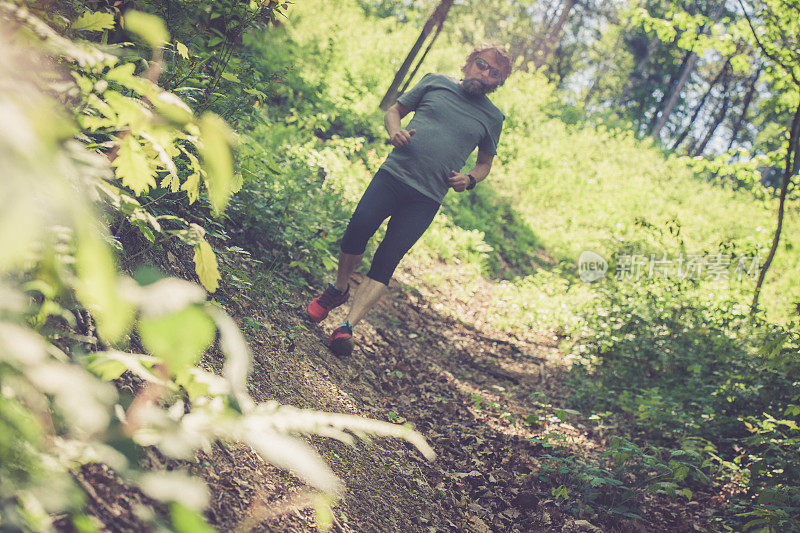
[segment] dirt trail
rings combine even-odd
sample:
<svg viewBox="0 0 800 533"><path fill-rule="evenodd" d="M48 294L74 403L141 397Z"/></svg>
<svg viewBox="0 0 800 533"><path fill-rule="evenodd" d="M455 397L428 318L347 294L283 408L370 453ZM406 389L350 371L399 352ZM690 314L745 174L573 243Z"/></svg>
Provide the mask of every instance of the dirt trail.
<svg viewBox="0 0 800 533"><path fill-rule="evenodd" d="M393 282L389 293L356 329L357 345L351 357L338 358L323 345L328 332L345 316L340 308L318 327L307 320L303 309L311 294L289 295L280 303L238 298L237 321L250 338L255 356L250 391L257 400L275 399L289 405L349 413L400 423L409 422L422 432L439 457L428 463L410 445L385 438L351 447L328 439L310 440L348 486L346 496L334 509L334 531L694 531L704 521L701 506L654 499L645 503L645 519L597 516L580 519L563 513L552 493L561 480L540 471L541 457L556 448L571 451L589 459L602 453L604 441L576 421L563 422L552 414L560 402L559 376L563 371L563 361L553 334L530 332L522 339L482 326L480 331L468 324L481 322L480 313L491 312L492 286L490 281L469 302L453 300L446 290L423 295ZM316 529L315 518L302 483L290 475L263 464L253 453L239 449L213 458L214 467L199 469L212 487L213 505L208 514L211 522L222 530L291 531ZM457 320L435 309L449 308L464 320ZM538 419L524 419L527 413L537 413Z"/></svg>
<svg viewBox="0 0 800 533"><path fill-rule="evenodd" d="M604 440L574 419L560 420L553 413L561 401L560 376L564 370L557 337L547 332L523 332L517 338L485 326L485 313L492 313L493 283L485 279L475 293L465 296L458 286L419 293L401 283L415 278L416 272L400 271L388 294L356 329L357 345L351 357L338 358L323 343L330 330L345 316L339 308L321 325L311 324L305 316L305 305L317 288L297 295L263 275L260 263L248 261L236 266L252 286L267 286L276 291L268 300L263 291L223 283L218 294L249 340L254 356L249 390L257 401L275 400L288 405L359 415L380 420L413 424L436 450L437 460L428 463L411 445L387 438L350 446L330 439L314 438L310 441L346 484L346 494L334 509L334 531L471 531L566 531L696 531L705 523L701 494L688 504L645 496L643 520L617 516L569 516L552 492L566 480L542 470L542 457L558 448L590 460L603 452ZM168 461L151 449L146 454L151 469L186 467L207 482L211 493L208 521L221 531L316 531L316 519L308 488L292 475L266 464L246 446L214 446L212 453L198 455L195 463ZM124 487L103 465L89 465L75 477L93 490L88 507L112 531L140 530L142 522L136 517L139 502L160 513L165 512L136 491ZM219 371L222 357L212 351L203 362ZM456 267L440 265L456 284ZM163 263L164 270L187 270Z"/></svg>

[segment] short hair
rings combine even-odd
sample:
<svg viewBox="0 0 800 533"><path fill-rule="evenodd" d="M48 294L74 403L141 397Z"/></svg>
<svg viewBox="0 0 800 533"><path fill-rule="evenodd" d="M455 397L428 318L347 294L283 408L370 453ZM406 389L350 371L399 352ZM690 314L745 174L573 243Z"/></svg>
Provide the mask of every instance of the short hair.
<svg viewBox="0 0 800 533"><path fill-rule="evenodd" d="M501 84L506 80L511 73L513 61L511 55L503 45L493 41L488 41L476 44L472 51L467 57L464 65L462 71L482 53L488 50L493 50L495 53L495 58L498 63L503 74L503 78Z"/></svg>

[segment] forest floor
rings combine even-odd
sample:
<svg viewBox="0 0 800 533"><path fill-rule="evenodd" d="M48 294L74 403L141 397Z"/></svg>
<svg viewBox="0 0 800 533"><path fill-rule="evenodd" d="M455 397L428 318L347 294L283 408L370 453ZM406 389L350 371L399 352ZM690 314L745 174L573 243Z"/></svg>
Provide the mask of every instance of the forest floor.
<svg viewBox="0 0 800 533"><path fill-rule="evenodd" d="M493 282L489 279L468 298L446 288L414 290L404 283L416 274L406 269L393 280L389 293L356 329L357 344L352 356L341 358L330 352L324 342L330 330L344 318L344 308L336 309L320 326L305 317L305 306L320 287L296 295L284 286L273 295L223 284L220 295L250 342L254 357L249 389L254 399L414 425L436 452L438 458L429 462L404 441L381 438L351 446L331 439L308 438L346 485L346 494L335 506L333 531L554 531L567 532L634 531L705 531L717 497L696 493L691 501L640 493L640 518L609 514L570 514L568 506L580 500L580 494L570 494L569 474L541 468L548 453L595 462L608 445L601 431L574 414L555 416L566 394L561 378L566 369L558 337L551 332L515 332L515 336L488 327L482 317L492 312ZM251 449L240 445L224 445L185 466L207 482L212 497L206 518L221 531L317 531L312 493L298 478L262 461ZM85 466L78 480L95 488L90 507L111 531L137 529L132 511L142 496L118 489L109 473ZM458 267L441 265L453 287L458 287ZM147 453L152 468L172 467L156 453ZM252 280L262 276L257 263L240 265ZM222 365L213 352L204 361L214 369ZM361 278L357 276L350 282L354 289Z"/></svg>

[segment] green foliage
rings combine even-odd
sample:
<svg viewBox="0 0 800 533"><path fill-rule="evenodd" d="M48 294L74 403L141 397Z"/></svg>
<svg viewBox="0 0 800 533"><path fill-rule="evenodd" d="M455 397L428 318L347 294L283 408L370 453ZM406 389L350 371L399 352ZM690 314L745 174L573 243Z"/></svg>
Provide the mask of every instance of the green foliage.
<svg viewBox="0 0 800 533"><path fill-rule="evenodd" d="M80 492L68 476L70 467L88 459L78 454L65 460L46 444L52 435L81 446L86 430L101 447L94 460L104 460L156 499L167 501L174 530L202 529L203 489L183 479L146 478L121 451L154 444L171 457L190 457L199 446L218 439L246 441L270 461L289 468L322 491L337 492L339 485L319 458L297 441L287 441L280 428L349 438L344 428L402 436L428 451L415 434L350 418L330 418L273 405L254 406L245 392L247 349L235 323L205 300L204 290L172 279L135 282L117 271L112 247L123 253L133 233L152 248L184 245L194 252L195 272L207 291L216 291L222 275L232 288L257 288L277 301L294 286L322 278L335 268L338 239L359 194L388 151L377 104L396 68L418 30L398 23L425 14L404 2L304 2L289 11L285 25L265 31L286 6L223 0L137 4L147 15L61 4L42 16L71 40L5 3L1 9L70 73L71 83L14 78L27 89L13 93L9 132L32 131L41 142L24 144L1 133L5 173L25 179L3 181L2 198L15 198L0 210L0 271L6 273L2 303L0 427L0 503L3 515L34 528L48 520L38 509L68 510L82 524ZM549 328L572 334L574 405L626 435L610 437L608 453L596 464L553 452L541 472L557 500L578 513L583 506L634 517L645 490L686 498L712 481L744 491L732 504L740 527L790 529L798 509L796 453L798 439L797 326L747 322L740 308L749 286L669 280L579 282L574 260L582 250L593 249L611 261L622 252L660 253L729 250L746 257L763 250L769 234L771 194L758 184L758 167L777 164L778 127L761 131L772 149L707 160L668 157L630 132L631 122L644 129L652 111L687 48L733 50L719 26L706 38L693 38L707 18L673 3L648 4L647 17L621 17L594 45L593 56L610 62L588 107L569 105L540 72L518 72L492 98L508 117L490 178L471 194L450 194L443 210L405 264L466 272L462 291L485 275L505 278L494 286L493 325L503 328ZM457 75L470 41L491 26L475 12L441 36L422 68ZM770 317L787 321L798 279L797 255L779 254L766 294ZM104 382L127 375L161 388L162 405L137 413ZM228 358L223 379L193 365L217 338ZM18 356L20 347L32 346L39 363L64 375L42 383ZM502 413L512 423L538 424L543 417L565 420L575 411L548 408L536 413ZM776 116L784 114L795 98L785 79L769 82ZM675 43L658 42L641 83L629 77L654 33ZM85 309L94 317L102 346L88 351L78 324ZM127 36L114 25L120 18L146 48L123 48L112 43ZM251 251L266 275L250 276L234 259ZM20 76L9 45L2 72ZM106 206L104 219L95 216L86 198L97 198ZM64 497L47 500L40 489L61 484ZM447 283L433 268L419 282ZM65 176L81 176L76 197ZM132 353L130 341L139 341L149 354ZM786 251L797 247L796 235L787 236ZM520 7L496 4L507 15ZM786 224L797 224L793 203ZM36 88L59 95L59 105ZM78 403L83 421L69 414ZM239 127L236 136L219 116ZM553 448L552 435L540 441Z"/></svg>
<svg viewBox="0 0 800 533"><path fill-rule="evenodd" d="M777 68L773 75L784 78L791 78L795 86L795 90L800 89L800 54L797 46L800 41L800 25L797 18L797 6L790 2L784 2L777 0L756 0L742 5L748 13L747 24L742 21L743 32L745 27L753 33L749 35L763 46L763 51Z"/></svg>
<svg viewBox="0 0 800 533"><path fill-rule="evenodd" d="M645 440L684 458L693 457L691 465L675 471L674 484L691 487L693 482L706 482L709 478L738 487L742 497L733 505L743 510L742 517L753 516L768 517L767 524L779 531L799 525L789 517L797 514L800 474L790 448L800 441L796 403L800 390L796 381L800 333L794 324L785 328L751 320L746 308L731 301L709 302L692 290L691 283L650 280L648 284L633 286L614 285L605 292L592 311L587 313L583 334L573 350L574 361L570 382L575 406L586 412L612 411L635 438ZM747 497L760 499L752 508Z"/></svg>
<svg viewBox="0 0 800 533"><path fill-rule="evenodd" d="M233 134L219 117L212 114L206 114L200 119L199 128L204 140L200 152L208 168L208 179L209 199L215 212L219 213L224 209L232 193L239 189L234 184L234 178L230 148L233 143Z"/></svg>
<svg viewBox="0 0 800 533"><path fill-rule="evenodd" d="M270 83L271 78L263 74L247 47L243 45L247 39L247 32L261 33L268 30L271 24L283 15L288 3L268 2L241 2L233 0L218 0L198 3L181 1L173 4L155 1L138 4L140 8L167 21L167 28L175 40L164 48L164 57L166 69L163 85L183 97L199 112L210 110L226 119L245 120L254 118L270 91L265 85Z"/></svg>
<svg viewBox="0 0 800 533"><path fill-rule="evenodd" d="M240 167L245 178L244 190L234 198L229 215L248 245L261 251L261 255L290 276L294 272L301 272L306 276L318 276L335 267L341 220L347 220L349 205L328 182L323 155L311 146L315 143L299 144L302 140L292 137L298 144L283 142L282 137L288 133L282 127L258 126L245 140L240 152ZM320 166L308 166L309 161L317 161ZM272 153L283 153L283 157L273 158Z"/></svg>
<svg viewBox="0 0 800 533"><path fill-rule="evenodd" d="M63 65L69 68L75 83L64 89L64 96L79 101L79 105L70 108L82 130L81 136L90 147L102 147L112 161L116 180L98 182L97 187L121 218L140 230L143 236L150 242L173 235L194 246L202 246L205 252L197 263L198 274L207 288L213 291L217 283L211 263L203 235L195 231L190 237L181 233L173 233L162 226L162 218L169 218L170 224L179 224L191 230L190 222L173 214L166 217L154 215L154 202L146 202L147 208L137 198L166 187L161 195L186 191L190 205L201 193L201 178L208 189L212 207L217 213L223 210L231 193L236 189L230 152L231 136L223 122L209 113L197 120L189 107L174 94L163 90L148 78L150 71L141 76L136 76L137 62L119 58L94 49L95 53L90 59L83 59L67 42L37 20L18 14L26 28L35 29L51 41L56 40L64 46L52 52L54 56L64 59ZM147 42L159 49L154 52L153 63L160 64L160 48L169 38L159 18L131 11L126 17L135 21L129 24L130 29L148 35ZM111 293L97 280L91 289L100 297ZM204 165L200 164L196 154L202 154ZM115 311L108 316L125 316ZM83 30L86 24L80 24L75 30Z"/></svg>
<svg viewBox="0 0 800 533"><path fill-rule="evenodd" d="M196 307L188 307L163 316L149 317L142 317L138 329L142 343L149 352L165 363L175 373L183 371L196 363L198 359L209 347L214 338L214 325L208 316Z"/></svg>
<svg viewBox="0 0 800 533"><path fill-rule="evenodd" d="M174 237L196 248L197 274L211 291L219 278L216 259L202 228L157 205L141 201L157 188L157 178L166 178L173 193L194 175L206 177L211 207L221 215L233 190L229 130L221 120L205 113L198 121L186 105L144 77L134 76L136 66L89 45L64 39L26 11L2 4L0 9L46 41L38 47L34 38L26 48L0 28L4 53L0 58L0 104L12 120L0 134L0 147L6 179L0 180L0 196L9 206L0 211L0 296L0 511L4 530L51 530L54 515L66 516L80 530L91 530L92 524L84 513L83 489L75 481L80 464L103 462L150 498L169 503L168 526L177 531L210 530L201 513L209 498L205 484L180 470L145 472L138 461L141 447L154 446L169 459L192 459L197 451L217 442L243 441L265 459L290 471L331 498L321 500L321 514L342 491L341 483L316 451L295 435L324 434L352 444L355 435L379 434L405 438L430 459L434 453L419 434L408 428L356 417L287 408L276 403L256 404L246 391L251 354L234 320L207 299L206 289L186 281L146 273L138 283L118 270L107 223L126 220L151 242L157 236ZM222 377L195 365L216 340L225 361ZM138 28L151 41L160 46L166 38L155 18L143 17ZM42 48L71 70L73 82L55 82L54 69ZM131 399L108 382L128 374L137 390ZM105 24L105 17L87 17L77 26L83 31ZM25 65L31 61L41 66L35 78ZM200 189L197 179L188 189L197 195ZM139 344L150 353L136 354ZM104 219L98 206L112 215ZM202 220L213 229L213 219Z"/></svg>
<svg viewBox="0 0 800 533"><path fill-rule="evenodd" d="M673 497L680 496L690 500L693 492L688 488L679 489L679 484L683 484L691 472L704 482L709 481L699 470L700 454L678 450L671 451L650 446L644 449L629 440L619 437L612 437L608 449L597 464L589 463L577 456L560 453L543 455L544 463L537 477L544 483L555 485L552 494L568 512L578 515L588 509L639 519L644 492L665 494Z"/></svg>
<svg viewBox="0 0 800 533"><path fill-rule="evenodd" d="M160 48L170 41L168 31L162 19L157 16L137 11L130 11L124 14L124 21L126 30L135 34L140 37L152 48Z"/></svg>
<svg viewBox="0 0 800 533"><path fill-rule="evenodd" d="M69 26L72 31L103 31L114 27L114 15L109 13L97 12L86 12L77 19Z"/></svg>
<svg viewBox="0 0 800 533"><path fill-rule="evenodd" d="M591 286L575 280L574 261L580 251L592 248L611 260L609 278L614 274L614 256L626 252L678 254L706 250L732 251L736 257L750 257L764 249L768 236L770 195L760 192L755 173L763 158L738 165L665 157L648 143L635 140L621 120L616 128L593 124L579 108L565 105L540 75L517 73L493 98L507 115L500 152L488 181L471 195L450 195L442 212L406 260L416 265L455 264L477 276L490 272L512 278L495 287L494 324L505 328L552 327L571 332L578 341L574 406L602 414L602 423L632 430L627 438L611 437L612 447L599 465L553 454L550 465L561 479L552 489L575 510L586 505L607 512L636 515L644 490L688 499L711 483L729 483L756 494L770 489L767 482L751 486L747 457L737 458L738 440L749 436L743 413L731 414L730 394L742 395L732 403L760 420L760 410L792 397L793 387L782 371L766 369L752 360L760 333L747 342L741 304L748 296L748 284L646 280L639 283L617 283L607 280ZM412 43L413 32L390 28L391 20L366 19L345 2L336 14L327 6L300 6L292 15L291 32L271 34L260 47L275 71L295 59L295 64L267 121L243 137L241 165L246 184L232 205L232 217L250 243L256 243L286 276L319 277L332 268L337 239L367 180L387 152L375 104L392 72L373 57L374 42L385 43L380 55L402 57L406 50L396 47L398 33ZM796 285L795 256L786 256L771 290L772 314L785 318L789 309L778 295ZM443 36L427 63L427 69L456 74L463 50ZM773 524L792 513L792 506L755 509L741 497L732 506L742 512L772 513ZM364 35L339 36L342 20L364 29ZM542 413L507 413L512 420L538 423ZM602 345L602 364L582 359ZM782 451L775 455L775 474L789 463ZM420 282L449 283L432 272ZM773 446L784 438L771 435ZM753 203L753 192L765 201ZM779 387L758 386L765 381Z"/></svg>
<svg viewBox="0 0 800 533"><path fill-rule="evenodd" d="M485 244L485 251L490 253L486 257L490 273L506 270L505 275L522 273L527 274L531 272L531 261L539 245L539 240L526 222L523 216L518 213L509 199L501 197L492 186L478 188L473 194L450 195L445 203L447 216L457 226L466 230L480 230ZM437 251L443 249L436 246Z"/></svg>
<svg viewBox="0 0 800 533"><path fill-rule="evenodd" d="M636 515L645 490L687 499L710 483L728 483L747 493L731 505L738 512L763 514L740 517L740 525L752 519L767 519L777 529L792 513L791 492L796 484L781 443L793 442L793 429L762 416L767 411L774 420L791 420L794 390L787 368L755 357L760 342L781 337L767 325L749 327L740 306L749 297L749 284L647 280L636 283L604 281L591 285L576 280L575 259L582 250L595 250L610 260L610 279L620 252L668 253L732 251L736 257L751 257L766 248L772 198L757 185L757 166L774 161L767 155L738 164L667 157L649 141L637 141L626 117L593 121L580 106L567 105L540 73L517 73L492 98L507 115L499 153L490 176L472 195L451 193L442 212L406 261L415 265L457 265L476 278L489 272L511 278L495 286L493 324L508 329L544 327L570 332L575 339L574 406L602 415L601 421L617 428L631 427L628 436L611 438L611 449L599 465L552 454L553 493L576 508L585 505L620 514ZM366 182L387 152L376 104L394 72L386 57L403 58L416 34L389 18L369 18L350 1L335 5L299 5L291 14L287 29L248 43L265 56L264 72L284 74L284 83L274 94L268 118L243 136L241 163L244 189L233 201L231 216L247 241L260 247L273 269L303 280L331 271L338 237ZM697 29L708 17L657 8L647 15L689 47L729 46L721 26L695 44ZM791 311L788 300L798 282L795 255L785 254L775 266L780 273L768 284L771 317L787 320ZM422 68L456 75L466 51L458 35L442 35ZM661 42L646 75L665 87L678 70L684 51ZM645 82L631 91L629 112L646 125L644 110L657 104L661 95ZM603 45L631 69L642 57L616 53L615 42L641 37L628 26L609 37ZM770 474L753 484L749 468L752 457L770 457ZM781 489L773 507L751 506L746 497L773 493L770 479ZM368 4L380 16L397 15L398 4ZM618 73L605 90L621 89L628 76ZM757 431L769 432L762 443L740 443ZM509 414L514 420L538 421L542 413ZM448 283L427 273L421 283ZM342 30L358 26L358 35Z"/></svg>
<svg viewBox="0 0 800 533"><path fill-rule="evenodd" d="M543 267L568 272L580 252L590 248L609 258L622 246L650 251L664 246L639 232L638 217L658 226L676 218L682 226L688 251L714 249L721 242L733 242L744 251L766 247L767 237L761 230L770 226L770 216L746 194L720 193L717 186L700 183L682 160L664 159L661 153L623 130L591 125L578 109L563 104L541 75L517 72L493 98L507 116L501 141L502 147L488 180L471 194L449 194L442 212L407 260L425 262L458 260L461 264L502 277L520 276L507 292L513 294L508 309L499 309L495 321L520 326L546 320L556 323L574 319L567 310L585 305L593 289L577 286L555 274L549 284ZM402 57L407 51L397 44L402 33L411 43L414 32L396 27L391 19L369 19L346 2L336 7L299 5L292 11L290 31L272 33L260 44L254 40L250 45L265 55L266 69L277 71L295 61L282 89L288 95L315 95L310 97L283 99L271 109L267 125L255 127L242 152L242 173L253 188L270 188L268 200L262 192L243 203L259 223L249 227L249 217L236 218L251 239L266 240L275 256L317 275L330 266L349 210L387 151L376 104L393 72L366 43L381 42L380 55ZM789 309L776 297L796 283L795 257L779 256L777 269L786 273L767 285L765 298L773 316L784 317ZM423 68L456 74L465 50L443 34ZM340 31L344 20L364 30L345 39ZM565 125L564 116L580 116L571 126ZM667 202L653 191L668 191ZM698 168L696 172L705 178L710 169ZM278 159L282 176L272 173ZM564 284L571 294L560 300Z"/></svg>

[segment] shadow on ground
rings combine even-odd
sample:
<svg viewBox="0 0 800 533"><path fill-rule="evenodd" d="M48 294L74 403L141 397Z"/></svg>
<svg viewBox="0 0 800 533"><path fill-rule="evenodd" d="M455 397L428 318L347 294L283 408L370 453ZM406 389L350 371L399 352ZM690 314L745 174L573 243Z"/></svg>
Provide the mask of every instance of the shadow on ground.
<svg viewBox="0 0 800 533"><path fill-rule="evenodd" d="M603 438L578 420L562 420L552 415L565 393L559 388L564 367L557 345L559 339L549 332L516 332L512 335L486 327L482 318L493 311L492 281L486 280L469 302L458 300L444 289L432 289L424 295L394 281L388 294L357 329L358 346L349 358L335 357L323 343L328 333L344 316L344 309L336 309L323 325L314 325L305 318L304 305L318 289L309 287L305 294L292 294L289 284L266 278L259 262L244 261L237 267L254 283L248 288L224 279L218 293L248 339L254 356L249 388L254 399L414 425L438 454L431 463L405 442L380 438L350 446L330 439L308 439L346 484L346 495L334 508L334 531L469 531L481 533L489 531L694 531L694 524L704 524L699 496L687 505L675 500L647 499L640 519L606 514L572 515L553 493L562 482L542 468L546 456L557 450L590 461L597 458L604 449ZM216 445L190 462L167 461L150 449L144 459L152 469L187 468L205 480L211 492L208 521L221 531L317 531L313 494L298 478L266 463L245 445ZM122 486L106 468L98 465L75 475L79 481L88 483L96 493L88 506L110 531L137 529L136 506L149 505L158 514L166 512L134 490ZM189 273L192 259L177 252L157 260L164 271ZM218 372L222 364L220 352L210 352L202 363ZM413 279L415 273L407 270L397 274L400 281ZM276 287L269 297L252 287Z"/></svg>
<svg viewBox="0 0 800 533"><path fill-rule="evenodd" d="M398 423L410 423L423 434L439 456L428 463L408 444L383 438L353 446L326 439L309 439L347 485L347 494L334 510L335 531L646 531L658 530L689 531L702 520L676 502L648 507L644 520L617 516L570 516L552 495L560 482L541 470L542 457L556 448L592 460L601 454L605 441L577 420L562 421L551 414L560 403L559 377L564 369L557 338L548 333L529 332L523 338L469 324L479 322L478 313L491 312L491 291L485 290L464 308L475 310L473 316L454 317L437 309L452 304L444 293L429 299L405 286L393 284L389 294L356 330L357 346L351 357L340 358L328 351L323 340L344 316L344 309L337 309L321 326L308 322L303 311L312 291L276 304L254 295L254 304L238 302L235 316L254 350L254 367L250 382L252 396L262 401L275 400L295 406L355 414ZM217 493L208 518L222 530L241 528L268 531L315 530L315 517L301 481L268 465L243 448L205 478Z"/></svg>

